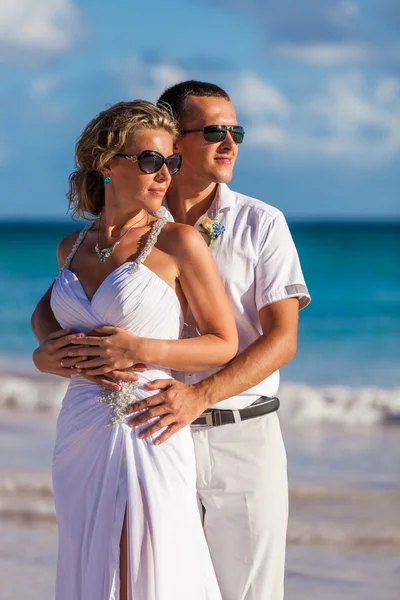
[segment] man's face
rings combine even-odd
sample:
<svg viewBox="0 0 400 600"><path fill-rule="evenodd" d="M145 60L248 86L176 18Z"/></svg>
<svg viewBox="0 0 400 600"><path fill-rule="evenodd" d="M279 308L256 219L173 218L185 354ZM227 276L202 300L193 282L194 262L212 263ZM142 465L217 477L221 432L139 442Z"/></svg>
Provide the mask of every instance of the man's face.
<svg viewBox="0 0 400 600"><path fill-rule="evenodd" d="M206 184L214 183L226 183L232 179L233 169L238 151L238 146L233 140L229 130L223 141L214 143L205 140L202 131L185 134L179 137L176 145L183 158L181 174L200 180ZM201 129L209 125L223 125L230 126L237 125L236 113L231 102L225 99L216 97L193 97L188 100L186 110L180 125L181 130Z"/></svg>

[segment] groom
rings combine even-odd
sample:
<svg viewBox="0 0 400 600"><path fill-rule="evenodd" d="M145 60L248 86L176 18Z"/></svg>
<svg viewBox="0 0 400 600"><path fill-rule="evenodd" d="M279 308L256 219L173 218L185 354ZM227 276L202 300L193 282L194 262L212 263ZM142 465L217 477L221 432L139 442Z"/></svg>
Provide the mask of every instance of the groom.
<svg viewBox="0 0 400 600"><path fill-rule="evenodd" d="M166 90L158 101L171 106L178 120L181 133L177 146L184 159L180 173L170 186L164 206L168 218L195 226L202 231L208 241L233 309L239 334L239 354L227 367L216 372L179 374L180 381L159 381L149 384L150 389L162 391L144 402L133 405L132 410L147 409L130 423L134 426L159 416L158 424L149 426L147 435L166 427L160 438L163 442L178 430L192 422L198 474L198 496L206 535L223 600L281 600L283 596L284 567L288 504L286 457L277 414L275 404L264 397L273 397L278 391L280 368L292 359L296 351L298 311L309 303L309 297L294 244L283 215L279 210L262 202L232 191L225 183L231 180L239 145L243 142L244 132L237 122L234 108L227 93L216 85L188 80ZM60 365L53 360L62 354L65 332L55 332L35 352L35 361L39 370L60 373ZM34 330L43 340L44 326L53 331L58 327L49 318L48 297L38 304L32 320ZM188 318L187 335L196 335L195 323Z"/></svg>

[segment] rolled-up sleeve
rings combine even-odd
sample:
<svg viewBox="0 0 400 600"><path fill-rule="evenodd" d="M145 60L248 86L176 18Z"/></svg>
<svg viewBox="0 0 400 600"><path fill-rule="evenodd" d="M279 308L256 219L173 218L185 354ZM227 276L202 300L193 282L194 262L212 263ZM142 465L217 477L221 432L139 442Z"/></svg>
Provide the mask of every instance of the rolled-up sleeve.
<svg viewBox="0 0 400 600"><path fill-rule="evenodd" d="M296 248L284 215L279 211L269 222L260 223L260 244L258 258L255 268L255 295L257 310L278 301L298 296L300 310L308 305L311 299L305 282Z"/></svg>

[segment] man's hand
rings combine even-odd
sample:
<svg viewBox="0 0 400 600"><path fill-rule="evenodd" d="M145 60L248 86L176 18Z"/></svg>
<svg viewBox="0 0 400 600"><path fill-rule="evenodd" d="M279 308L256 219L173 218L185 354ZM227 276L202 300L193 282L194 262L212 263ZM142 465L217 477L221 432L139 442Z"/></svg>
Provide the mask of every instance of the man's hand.
<svg viewBox="0 0 400 600"><path fill-rule="evenodd" d="M79 346L69 351L68 354L75 367L79 370L83 369L88 376L94 376L108 374L113 371L121 371L129 369L141 372L146 370L146 366L138 361L138 350L141 338L135 336L120 328L111 326L98 327L89 335L74 339L72 343Z"/></svg>
<svg viewBox="0 0 400 600"><path fill-rule="evenodd" d="M51 333L33 353L33 361L37 369L42 372L49 373L65 377L70 378L72 373L71 368L74 365L68 364L64 364L64 360L68 357L68 351L71 346L71 341L76 337L83 334L72 334L72 329L61 329L61 330Z"/></svg>
<svg viewBox="0 0 400 600"><path fill-rule="evenodd" d="M131 419L128 424L132 427L136 427L158 417L158 421L140 433L139 437L143 439L155 434L159 430L167 428L155 441L157 445L163 443L179 430L193 422L208 406L204 398L200 392L195 386L182 383L172 379L167 379L163 380L157 380L144 386L150 390L164 390L163 392L149 397L141 401L134 403L129 407L128 412L133 413L145 409L142 413Z"/></svg>

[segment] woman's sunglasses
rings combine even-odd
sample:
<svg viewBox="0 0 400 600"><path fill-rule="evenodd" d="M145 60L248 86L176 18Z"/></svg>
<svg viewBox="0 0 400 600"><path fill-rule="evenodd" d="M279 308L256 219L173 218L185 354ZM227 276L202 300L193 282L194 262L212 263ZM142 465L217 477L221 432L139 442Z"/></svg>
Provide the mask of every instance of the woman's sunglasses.
<svg viewBox="0 0 400 600"><path fill-rule="evenodd" d="M229 130L233 140L236 144L241 144L244 138L245 132L244 128L241 126L211 125L208 125L201 129L185 130L180 131L181 136L182 135L194 132L202 132L205 140L212 143L217 143L223 141L226 137Z"/></svg>
<svg viewBox="0 0 400 600"><path fill-rule="evenodd" d="M132 162L137 162L141 171L147 174L153 174L161 170L165 163L171 176L175 175L179 172L182 162L182 156L178 153L173 154L166 158L158 152L150 150L145 150L139 155L133 155L135 156L119 153L115 154L115 157L121 157L131 161Z"/></svg>

